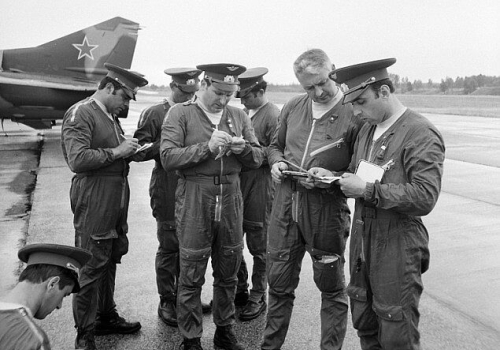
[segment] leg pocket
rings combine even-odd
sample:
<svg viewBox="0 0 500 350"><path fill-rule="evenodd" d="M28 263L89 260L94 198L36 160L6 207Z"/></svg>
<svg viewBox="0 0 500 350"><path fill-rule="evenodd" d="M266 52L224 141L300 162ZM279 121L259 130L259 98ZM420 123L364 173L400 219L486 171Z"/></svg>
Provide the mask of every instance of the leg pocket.
<svg viewBox="0 0 500 350"><path fill-rule="evenodd" d="M335 260L331 262L324 260L325 255L320 261L313 256L312 257L313 263L313 267L314 281L316 285L320 291L330 293L338 291L344 289L345 287L344 267L343 258L338 255Z"/></svg>
<svg viewBox="0 0 500 350"><path fill-rule="evenodd" d="M205 274L208 261L212 249L208 247L209 248L197 249L180 248L180 270L179 283L184 286L193 287L201 287L205 281Z"/></svg>
<svg viewBox="0 0 500 350"><path fill-rule="evenodd" d="M401 306L387 305L383 305L374 301L373 308L377 315L379 320L379 337L382 347L388 349L415 349L413 345L418 344L418 339L416 339L412 340L410 336L409 323L405 315ZM415 335L418 337L418 331Z"/></svg>

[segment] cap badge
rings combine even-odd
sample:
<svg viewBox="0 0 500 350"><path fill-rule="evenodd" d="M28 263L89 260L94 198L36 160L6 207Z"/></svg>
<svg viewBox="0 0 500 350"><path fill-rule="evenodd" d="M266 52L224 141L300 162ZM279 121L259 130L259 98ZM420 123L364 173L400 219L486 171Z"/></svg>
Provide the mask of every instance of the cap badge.
<svg viewBox="0 0 500 350"><path fill-rule="evenodd" d="M78 274L79 273L79 269L74 265L72 263L68 262L67 264L66 262L66 268L74 271Z"/></svg>
<svg viewBox="0 0 500 350"><path fill-rule="evenodd" d="M229 66L231 67L226 67L228 70L232 72L238 69L240 67L234 66Z"/></svg>
<svg viewBox="0 0 500 350"><path fill-rule="evenodd" d="M235 80L234 76L230 75L228 75L224 77L224 82L233 83L235 82ZM229 70L229 67L228 68Z"/></svg>
<svg viewBox="0 0 500 350"><path fill-rule="evenodd" d="M337 79L337 74L335 73L331 75L330 78L334 80Z"/></svg>
<svg viewBox="0 0 500 350"><path fill-rule="evenodd" d="M186 81L186 85L194 85L196 84L195 79L189 79Z"/></svg>
<svg viewBox="0 0 500 350"><path fill-rule="evenodd" d="M195 71L191 72L187 72L186 74L190 76L193 76L197 74L197 72Z"/></svg>

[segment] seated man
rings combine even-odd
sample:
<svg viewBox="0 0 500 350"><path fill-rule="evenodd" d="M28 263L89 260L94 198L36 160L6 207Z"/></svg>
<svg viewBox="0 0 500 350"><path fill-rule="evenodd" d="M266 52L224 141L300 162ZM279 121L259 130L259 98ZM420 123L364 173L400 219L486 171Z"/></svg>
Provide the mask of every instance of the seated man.
<svg viewBox="0 0 500 350"><path fill-rule="evenodd" d="M53 244L30 244L19 250L18 255L20 260L27 263L27 267L20 275L18 284L5 296L0 299L0 349L4 350L19 349L50 349L50 342L45 332L34 322L33 318L43 319L55 309L61 308L63 298L79 291L80 287L78 281L78 271L93 255L85 249Z"/></svg>

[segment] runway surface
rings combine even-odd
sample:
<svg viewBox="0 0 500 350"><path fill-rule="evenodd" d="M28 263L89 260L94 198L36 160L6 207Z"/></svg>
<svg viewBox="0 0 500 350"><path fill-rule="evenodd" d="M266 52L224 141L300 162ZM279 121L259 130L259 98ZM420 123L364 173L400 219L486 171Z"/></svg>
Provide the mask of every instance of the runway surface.
<svg viewBox="0 0 500 350"><path fill-rule="evenodd" d="M422 349L498 349L500 342L500 251L500 119L462 116L424 114L437 126L444 136L447 149L442 193L434 211L423 219L430 234L431 268L423 277L425 289L420 305L422 342ZM74 237L68 192L72 175L63 160L59 144L60 126L39 135L33 130L6 121L7 137L0 137L0 287L0 296L14 284L20 267L16 254L18 248L29 242L53 242L72 245ZM130 253L125 256L117 274L116 301L120 313L127 318L141 321L143 328L138 334L123 336L98 337L98 349L175 349L181 341L177 329L166 326L158 318L156 312L158 301L155 282L154 259L157 245L156 236L156 224L151 214L148 191L152 162L132 163L129 177L132 194L129 216ZM283 349L317 349L319 345L319 312L320 296L312 280L310 258L305 256L290 329ZM40 323L52 340L53 349L73 349L75 335L69 297L61 310L56 310ZM237 335L248 349L259 349L265 320L262 316L250 322L238 322L236 326ZM123 122L127 134L133 134L140 110L151 103L148 97L144 101L131 106L131 117ZM210 316L205 316L202 343L205 349L213 349L212 339L215 328ZM359 349L358 340L350 322L344 349ZM210 300L212 277L207 273L207 281L203 291L203 300ZM29 185L36 176L30 213ZM246 260L250 261L250 254L245 250Z"/></svg>

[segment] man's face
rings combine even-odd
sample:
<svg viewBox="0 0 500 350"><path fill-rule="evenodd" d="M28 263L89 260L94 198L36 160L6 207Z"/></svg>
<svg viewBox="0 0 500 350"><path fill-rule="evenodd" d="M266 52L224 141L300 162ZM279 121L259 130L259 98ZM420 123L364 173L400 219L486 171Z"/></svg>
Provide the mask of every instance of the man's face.
<svg viewBox="0 0 500 350"><path fill-rule="evenodd" d="M384 99L377 97L376 93L372 88L368 88L354 101L352 103L355 115L359 115L360 119L370 124L375 125L380 123L386 119L387 115L385 103Z"/></svg>
<svg viewBox="0 0 500 350"><path fill-rule="evenodd" d="M59 288L59 282L50 282L54 277L49 280L46 291L42 299L41 306L36 313L34 317L38 319L43 319L50 314L53 310L62 308L62 302L64 298L70 295L74 287L74 284L67 285L62 289Z"/></svg>
<svg viewBox="0 0 500 350"><path fill-rule="evenodd" d="M323 67L314 71L307 71L297 75L297 79L308 95L314 102L325 104L331 101L337 93L338 89L334 82L328 77L330 70Z"/></svg>
<svg viewBox="0 0 500 350"><path fill-rule="evenodd" d="M122 110L128 109L130 98L121 88L117 90L111 87L111 91L106 101L105 105L109 113L113 115L118 115Z"/></svg>
<svg viewBox="0 0 500 350"><path fill-rule="evenodd" d="M210 112L215 113L222 111L229 102L233 96L234 92L223 90L216 88L213 83L209 86L205 85L207 84L203 84L201 89L202 93L200 97L202 102Z"/></svg>
<svg viewBox="0 0 500 350"><path fill-rule="evenodd" d="M171 87L172 91L172 96L171 94L172 100L176 103L182 103L187 101L193 98L194 94L194 92L186 92L182 90L178 87L174 85Z"/></svg>
<svg viewBox="0 0 500 350"><path fill-rule="evenodd" d="M240 98L242 104L249 110L255 109L259 108L262 104L262 100L261 97L262 95L260 91L258 92L250 92L248 93L244 96Z"/></svg>

